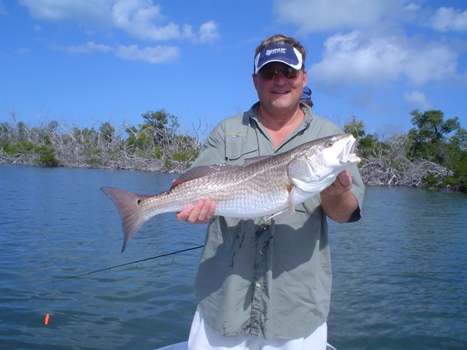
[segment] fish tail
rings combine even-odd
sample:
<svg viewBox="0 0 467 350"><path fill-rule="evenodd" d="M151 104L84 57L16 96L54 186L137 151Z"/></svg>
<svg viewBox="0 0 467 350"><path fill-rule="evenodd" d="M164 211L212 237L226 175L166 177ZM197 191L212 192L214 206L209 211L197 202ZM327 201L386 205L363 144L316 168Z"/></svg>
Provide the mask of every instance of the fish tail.
<svg viewBox="0 0 467 350"><path fill-rule="evenodd" d="M133 237L139 229L148 219L144 214L144 213L141 209L140 204L142 200L148 197L148 196L138 194L110 187L101 187L102 191L114 202L118 209L121 218L124 235L124 241L122 251L123 252L130 242Z"/></svg>

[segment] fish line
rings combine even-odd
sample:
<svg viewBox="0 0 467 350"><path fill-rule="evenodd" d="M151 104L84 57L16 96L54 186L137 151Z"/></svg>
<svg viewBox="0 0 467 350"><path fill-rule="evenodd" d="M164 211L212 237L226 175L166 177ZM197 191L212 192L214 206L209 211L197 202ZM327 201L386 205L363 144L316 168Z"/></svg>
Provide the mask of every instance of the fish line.
<svg viewBox="0 0 467 350"><path fill-rule="evenodd" d="M168 256L182 253L202 248L205 246L203 245L199 245L201 246L197 246L176 251L159 255L146 258L129 262L111 266L109 267L91 271L84 273L68 277L57 281L53 281L52 284L78 278L81 277L86 276L97 273L121 267L146 261L164 257Z"/></svg>

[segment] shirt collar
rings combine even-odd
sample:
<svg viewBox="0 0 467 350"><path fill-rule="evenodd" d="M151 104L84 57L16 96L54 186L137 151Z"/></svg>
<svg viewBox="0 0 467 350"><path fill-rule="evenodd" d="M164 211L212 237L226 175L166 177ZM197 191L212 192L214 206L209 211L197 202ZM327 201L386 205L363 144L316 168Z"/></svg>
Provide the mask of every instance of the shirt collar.
<svg viewBox="0 0 467 350"><path fill-rule="evenodd" d="M305 115L304 120L302 123L303 128L307 128L313 119L314 114L313 113L311 107L306 104L302 102L300 102L299 108L303 111ZM258 110L260 102L259 101L252 105L252 106L249 111L249 117L254 120L255 120L256 123L259 123Z"/></svg>

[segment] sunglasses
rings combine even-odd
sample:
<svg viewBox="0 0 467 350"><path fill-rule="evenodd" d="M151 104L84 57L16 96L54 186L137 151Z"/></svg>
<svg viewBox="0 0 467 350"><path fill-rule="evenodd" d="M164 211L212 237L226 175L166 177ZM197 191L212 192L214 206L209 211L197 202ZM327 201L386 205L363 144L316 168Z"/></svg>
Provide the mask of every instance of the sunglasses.
<svg viewBox="0 0 467 350"><path fill-rule="evenodd" d="M300 72L300 70L296 70L291 67L283 67L282 69L264 67L258 73L258 74L262 79L269 80L273 80L281 73L285 78L289 79L293 79L297 78Z"/></svg>

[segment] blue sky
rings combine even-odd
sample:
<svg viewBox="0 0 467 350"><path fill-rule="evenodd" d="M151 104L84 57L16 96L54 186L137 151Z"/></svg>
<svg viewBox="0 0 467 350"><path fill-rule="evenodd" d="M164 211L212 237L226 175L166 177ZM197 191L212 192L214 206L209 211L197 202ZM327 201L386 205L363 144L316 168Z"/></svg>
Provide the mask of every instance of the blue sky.
<svg viewBox="0 0 467 350"><path fill-rule="evenodd" d="M184 128L212 128L219 120L249 108L258 99L251 78L254 50L263 39L274 33L284 33L295 37L309 49L306 64L316 113L341 124L347 122L352 115L364 122L367 133L375 132L383 136L406 131L411 127L409 112L413 109L426 110L442 110L446 118L459 117L462 127L467 128L467 1L403 0L204 0L190 1L164 0L0 0L0 122L12 122L11 111L15 113L17 120L32 125L54 120L70 125L98 127L101 122L110 122L122 130L124 122L134 126L142 123L141 113L163 109L177 116Z"/></svg>

